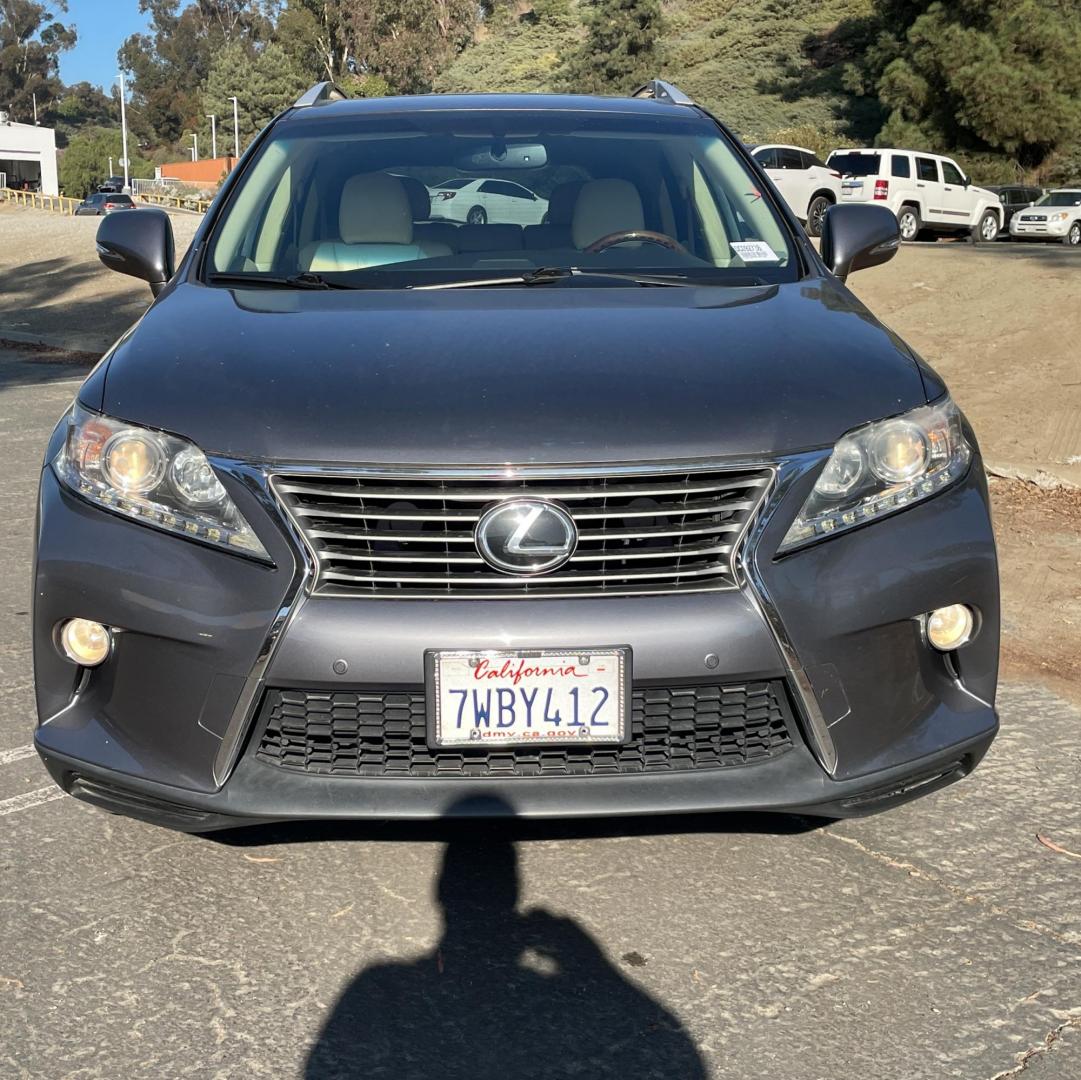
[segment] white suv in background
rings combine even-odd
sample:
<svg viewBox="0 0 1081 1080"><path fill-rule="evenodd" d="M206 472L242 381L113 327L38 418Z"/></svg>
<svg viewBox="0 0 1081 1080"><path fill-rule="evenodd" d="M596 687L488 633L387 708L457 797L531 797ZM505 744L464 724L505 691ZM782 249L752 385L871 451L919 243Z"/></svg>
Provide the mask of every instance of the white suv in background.
<svg viewBox="0 0 1081 1080"><path fill-rule="evenodd" d="M990 243L996 239L1003 226L1003 207L996 195L990 191L973 185L953 159L934 154L889 148L835 150L828 156L827 164L842 175L841 202L880 202L897 214L902 240L935 239L941 234L968 235L977 243Z"/></svg>
<svg viewBox="0 0 1081 1080"><path fill-rule="evenodd" d="M1050 191L1033 204L1015 213L1010 222L1010 236L1016 240L1056 240L1072 247L1081 247L1081 188L1064 188Z"/></svg>
<svg viewBox="0 0 1081 1080"><path fill-rule="evenodd" d="M807 148L777 144L763 144L752 148L752 156L765 170L797 217L805 223L808 234L815 237L820 236L826 211L840 200L841 188L841 175L832 170Z"/></svg>

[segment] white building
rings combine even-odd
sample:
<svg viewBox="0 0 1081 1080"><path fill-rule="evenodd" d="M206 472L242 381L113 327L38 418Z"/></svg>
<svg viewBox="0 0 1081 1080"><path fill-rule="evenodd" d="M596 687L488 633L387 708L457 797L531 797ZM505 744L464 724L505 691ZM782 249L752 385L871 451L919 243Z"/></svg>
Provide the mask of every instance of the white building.
<svg viewBox="0 0 1081 1080"><path fill-rule="evenodd" d="M58 195L57 161L54 129L6 121L6 114L0 112L0 174L6 174L6 186L14 188L21 188L28 183L31 189L47 195Z"/></svg>

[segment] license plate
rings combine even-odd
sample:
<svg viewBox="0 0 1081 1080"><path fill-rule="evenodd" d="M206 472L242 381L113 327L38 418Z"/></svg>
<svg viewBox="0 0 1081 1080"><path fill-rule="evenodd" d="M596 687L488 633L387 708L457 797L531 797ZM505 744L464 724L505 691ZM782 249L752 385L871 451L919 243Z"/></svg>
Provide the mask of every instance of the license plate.
<svg viewBox="0 0 1081 1080"><path fill-rule="evenodd" d="M623 647L514 651L430 651L427 655L429 744L440 747L487 744L548 745L559 743L620 743L626 740L628 725L629 648Z"/></svg>

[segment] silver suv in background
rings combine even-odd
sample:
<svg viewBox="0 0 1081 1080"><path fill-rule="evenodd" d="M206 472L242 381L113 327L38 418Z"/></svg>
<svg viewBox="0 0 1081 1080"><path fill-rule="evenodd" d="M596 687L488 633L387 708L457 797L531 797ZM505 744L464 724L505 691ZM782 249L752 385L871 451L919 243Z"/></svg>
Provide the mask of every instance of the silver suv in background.
<svg viewBox="0 0 1081 1080"><path fill-rule="evenodd" d="M829 208L839 201L841 193L841 175L829 167L808 149L791 145L763 144L752 148L752 155L775 184L790 208L805 225L808 234L814 237L820 236L825 215Z"/></svg>
<svg viewBox="0 0 1081 1080"><path fill-rule="evenodd" d="M1081 188L1066 188L1049 191L1031 206L1015 215L1010 222L1010 237L1015 240L1056 240L1073 247L1081 247Z"/></svg>
<svg viewBox="0 0 1081 1080"><path fill-rule="evenodd" d="M974 185L953 159L934 154L893 148L835 150L827 159L828 166L841 174L841 202L876 202L889 208L897 216L902 240L935 240L940 235L970 235L975 243L991 243L997 238L1004 225L1004 208L994 192Z"/></svg>

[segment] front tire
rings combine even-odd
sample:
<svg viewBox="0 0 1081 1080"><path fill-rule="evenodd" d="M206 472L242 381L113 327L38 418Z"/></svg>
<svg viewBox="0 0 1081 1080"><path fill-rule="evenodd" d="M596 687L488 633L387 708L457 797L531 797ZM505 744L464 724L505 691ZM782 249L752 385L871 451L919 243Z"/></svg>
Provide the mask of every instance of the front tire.
<svg viewBox="0 0 1081 1080"><path fill-rule="evenodd" d="M1071 247L1081 247L1081 221L1075 221L1072 225L1066 236L1062 237L1062 243Z"/></svg>
<svg viewBox="0 0 1081 1080"><path fill-rule="evenodd" d="M993 243L997 240L1000 230L998 215L992 210L986 210L971 232L971 239L975 244Z"/></svg>
<svg viewBox="0 0 1081 1080"><path fill-rule="evenodd" d="M821 236L826 213L833 204L826 196L818 196L811 201L808 208L807 221L807 232L809 236L817 238Z"/></svg>
<svg viewBox="0 0 1081 1080"><path fill-rule="evenodd" d="M904 205L898 213L898 225L902 241L907 242L913 242L918 238L922 225L918 209L910 205Z"/></svg>
<svg viewBox="0 0 1081 1080"><path fill-rule="evenodd" d="M466 219L467 224L474 225L485 225L488 221L487 214L483 206L475 205L468 211Z"/></svg>

